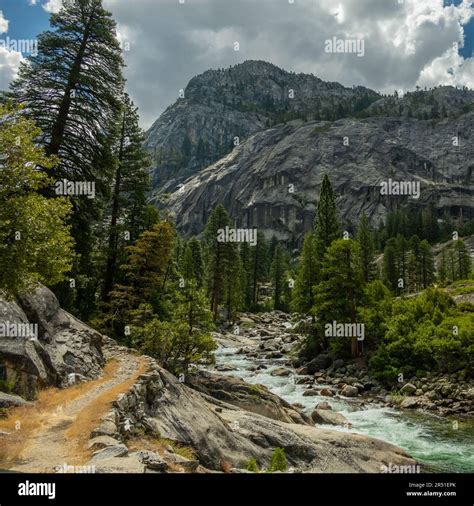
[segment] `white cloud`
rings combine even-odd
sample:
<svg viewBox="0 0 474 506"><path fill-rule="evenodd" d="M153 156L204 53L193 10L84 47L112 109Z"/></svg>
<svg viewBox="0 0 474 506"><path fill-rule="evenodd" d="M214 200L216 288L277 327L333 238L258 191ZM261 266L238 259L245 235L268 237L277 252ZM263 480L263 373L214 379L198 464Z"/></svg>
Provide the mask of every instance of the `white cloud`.
<svg viewBox="0 0 474 506"><path fill-rule="evenodd" d="M120 27L120 32L134 39L129 52L125 53L127 85L131 96L140 108L144 126L148 126L176 98L177 90L184 87L192 77L211 68L222 68L250 59L267 60L287 70L314 74L324 80L338 81L347 86L363 85L379 91L392 93L395 89L410 90L421 83L431 86L452 83L465 83L473 87L472 74L473 60L464 60L453 50L453 44L463 40L463 27L474 14L471 0L465 0L458 6L445 6L443 0L369 0L296 0L293 5L281 0L235 0L231 6L221 0L197 0L183 4L153 0L115 0L104 0L104 6L112 12ZM324 42L334 36L341 38L363 38L365 43L365 56L361 59L351 54L329 54L324 52ZM234 52L232 46L235 41L240 42L240 51Z"/></svg>
<svg viewBox="0 0 474 506"><path fill-rule="evenodd" d="M8 31L8 29L9 21L5 19L2 11L0 11L0 34L7 33Z"/></svg>
<svg viewBox="0 0 474 506"><path fill-rule="evenodd" d="M47 0L47 2L43 5L43 9L47 12L52 13L58 13L62 6L62 0Z"/></svg>
<svg viewBox="0 0 474 506"><path fill-rule="evenodd" d="M21 53L14 51L10 51L0 45L0 90L7 90L11 81L15 78L21 61L23 59Z"/></svg>
<svg viewBox="0 0 474 506"><path fill-rule="evenodd" d="M28 4L31 6L33 6L37 4L37 0L28 0Z"/></svg>

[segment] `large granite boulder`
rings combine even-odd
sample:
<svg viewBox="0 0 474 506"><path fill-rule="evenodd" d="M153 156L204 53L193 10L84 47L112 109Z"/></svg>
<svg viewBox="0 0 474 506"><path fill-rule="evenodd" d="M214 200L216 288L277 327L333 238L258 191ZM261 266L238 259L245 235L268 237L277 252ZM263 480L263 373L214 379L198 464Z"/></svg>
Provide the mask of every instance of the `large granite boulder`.
<svg viewBox="0 0 474 506"><path fill-rule="evenodd" d="M0 378L10 385L12 392L32 400L40 387L49 386L63 387L74 383L79 379L90 379L98 376L105 362L101 349L103 340L101 335L60 308L57 299L49 289L41 285L31 293L20 296L14 301L0 295Z"/></svg>

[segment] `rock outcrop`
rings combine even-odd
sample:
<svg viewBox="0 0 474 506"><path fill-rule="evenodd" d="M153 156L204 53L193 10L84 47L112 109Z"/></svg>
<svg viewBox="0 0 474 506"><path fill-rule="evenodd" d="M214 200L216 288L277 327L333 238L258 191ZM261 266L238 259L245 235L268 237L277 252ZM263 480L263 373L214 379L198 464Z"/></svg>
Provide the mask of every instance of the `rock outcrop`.
<svg viewBox="0 0 474 506"><path fill-rule="evenodd" d="M0 297L0 324L2 331L0 335L0 378L12 392L30 400L34 398L39 388L50 386L62 387L73 384L78 381L98 377L105 362L101 349L102 343L102 336L62 309L53 293L44 286L39 286L35 291L12 300Z"/></svg>
<svg viewBox="0 0 474 506"><path fill-rule="evenodd" d="M289 421L291 410L281 399L278 403L282 409L266 411L266 416L237 405L241 403L238 395L221 401L216 393L220 389L211 387L211 376L205 377L200 381L194 377L188 386L153 362L149 371L143 375L129 392L121 396L114 404L113 416L121 438L126 442L128 437L135 432L146 433L155 438L162 438L192 448L201 466L211 470L220 470L224 467L242 469L248 460L254 458L262 468L269 465L274 448L279 447L284 448L289 467L304 472L381 472L381 466L391 463L399 465L416 464L405 451L390 444L365 436L322 429L308 423L300 416L297 424ZM256 407L261 401L264 406L276 396L262 390L253 390L253 403ZM230 390L248 393L253 387L236 382ZM229 378L215 380L222 386ZM250 401L244 401L244 407L251 408Z"/></svg>
<svg viewBox="0 0 474 506"><path fill-rule="evenodd" d="M446 118L435 122L400 118L370 118L359 120L349 118L331 122L313 122L293 121L256 133L225 157L187 180L180 189L169 196L166 206L175 218L178 229L185 234L200 234L213 208L220 204L224 204L237 228L258 228L268 237L274 236L283 241L299 240L313 225L316 201L324 175L328 173L338 199L337 206L341 217L349 232L363 211L374 226L399 204L422 207L432 203L441 215L445 212L471 219L474 215L473 194L474 112L469 112L456 118ZM389 180L420 183L419 198L381 193L381 183ZM457 132L459 146L453 146L453 132Z"/></svg>
<svg viewBox="0 0 474 506"><path fill-rule="evenodd" d="M162 194L175 190L180 183L200 170L228 153L237 141L241 142L254 133L286 120L298 118L312 118L316 114L322 117L334 115L338 117L363 108L381 97L378 93L363 87L348 88L334 82L325 82L313 75L288 72L264 61L247 61L227 69L209 70L191 79L180 98L163 113L146 134L145 147L154 158L153 182L156 194Z"/></svg>

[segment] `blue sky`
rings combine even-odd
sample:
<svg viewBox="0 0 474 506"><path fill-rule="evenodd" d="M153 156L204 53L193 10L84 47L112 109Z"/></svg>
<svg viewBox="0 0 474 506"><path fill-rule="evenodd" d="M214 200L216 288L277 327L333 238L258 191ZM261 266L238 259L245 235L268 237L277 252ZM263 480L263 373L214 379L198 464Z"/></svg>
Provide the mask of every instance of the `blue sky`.
<svg viewBox="0 0 474 506"><path fill-rule="evenodd" d="M47 2L44 0L38 0L36 5L29 6L28 0L0 0L0 9L3 13L4 17L9 21L9 25L8 36L17 39L34 39L40 33L49 27L49 14L42 8L42 4Z"/></svg>
<svg viewBox="0 0 474 506"><path fill-rule="evenodd" d="M287 0L232 0L232 12L228 12L230 0L185 0L185 5L179 5L178 0L103 0L104 6L113 13L121 40L129 42L132 50L125 53L127 86L132 98L139 107L145 129L176 99L179 89L184 88L192 77L210 68L222 68L250 59L267 60L287 70L310 73L328 81L337 81L346 86L362 85L384 93L445 84L474 86L474 3L467 0L297 0L290 7ZM49 26L49 17L62 0L0 0L0 39L34 39ZM364 38L366 57L353 59L353 55L326 54L323 49L325 41L333 36ZM22 55L3 49L0 45L0 90L7 88L18 67ZM459 40L462 28L464 32L464 45L456 55L451 47ZM241 50L236 54L232 48L236 40L240 42Z"/></svg>

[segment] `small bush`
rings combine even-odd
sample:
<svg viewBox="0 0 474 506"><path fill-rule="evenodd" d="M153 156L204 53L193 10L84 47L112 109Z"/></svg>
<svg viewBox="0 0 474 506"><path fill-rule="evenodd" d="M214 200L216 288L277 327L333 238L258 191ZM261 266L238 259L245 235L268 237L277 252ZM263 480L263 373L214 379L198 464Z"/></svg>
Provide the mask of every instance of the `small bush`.
<svg viewBox="0 0 474 506"><path fill-rule="evenodd" d="M252 472L257 473L259 472L259 468L257 463L255 459L253 458L251 459L249 459L245 465L245 469L248 471Z"/></svg>
<svg viewBox="0 0 474 506"><path fill-rule="evenodd" d="M274 472L278 471L285 472L287 469L287 465L285 453L284 449L280 448L275 448L270 465L269 472Z"/></svg>

